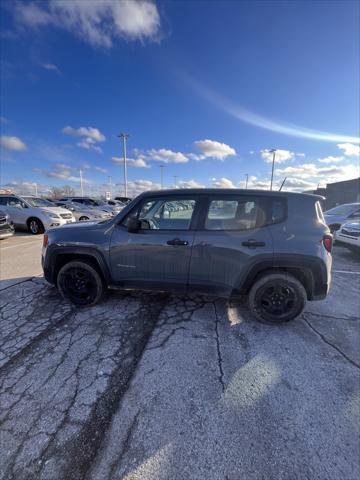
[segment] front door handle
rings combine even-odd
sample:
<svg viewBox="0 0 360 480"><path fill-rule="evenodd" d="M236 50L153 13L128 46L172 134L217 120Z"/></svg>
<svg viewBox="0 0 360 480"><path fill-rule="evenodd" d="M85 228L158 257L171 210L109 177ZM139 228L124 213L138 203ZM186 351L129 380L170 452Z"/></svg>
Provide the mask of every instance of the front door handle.
<svg viewBox="0 0 360 480"><path fill-rule="evenodd" d="M189 244L189 242L185 240L182 240L178 238L177 238L167 241L167 245L176 246L185 246Z"/></svg>
<svg viewBox="0 0 360 480"><path fill-rule="evenodd" d="M242 242L242 245L251 248L253 248L265 246L265 242L259 241L254 240L256 239L250 239L250 240Z"/></svg>

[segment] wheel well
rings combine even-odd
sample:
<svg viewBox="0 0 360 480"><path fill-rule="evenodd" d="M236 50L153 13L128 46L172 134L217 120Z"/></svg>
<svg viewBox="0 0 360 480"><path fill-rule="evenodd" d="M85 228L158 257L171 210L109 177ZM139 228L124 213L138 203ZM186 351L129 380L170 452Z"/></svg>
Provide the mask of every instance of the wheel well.
<svg viewBox="0 0 360 480"><path fill-rule="evenodd" d="M57 281L58 274L60 270L63 266L71 261L82 261L87 264L92 266L99 274L105 285L107 283L102 270L97 259L90 255L82 254L61 254L56 256L56 259L54 269L54 277L56 285Z"/></svg>
<svg viewBox="0 0 360 480"><path fill-rule="evenodd" d="M288 267L274 267L272 268L268 268L259 272L253 277L251 279L246 286L245 293L247 294L254 283L265 275L279 272L280 273L286 273L290 274L300 281L304 287L306 291L308 299L310 299L312 295L313 285L313 276L311 270L306 268Z"/></svg>

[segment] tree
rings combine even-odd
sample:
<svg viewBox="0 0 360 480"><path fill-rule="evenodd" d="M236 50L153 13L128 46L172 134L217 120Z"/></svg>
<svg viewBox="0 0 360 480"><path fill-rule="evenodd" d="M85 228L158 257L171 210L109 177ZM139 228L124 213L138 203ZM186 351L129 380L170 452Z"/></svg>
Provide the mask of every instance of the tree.
<svg viewBox="0 0 360 480"><path fill-rule="evenodd" d="M66 185L62 187L62 194L65 196L70 196L75 195L75 191L74 188L68 185Z"/></svg>

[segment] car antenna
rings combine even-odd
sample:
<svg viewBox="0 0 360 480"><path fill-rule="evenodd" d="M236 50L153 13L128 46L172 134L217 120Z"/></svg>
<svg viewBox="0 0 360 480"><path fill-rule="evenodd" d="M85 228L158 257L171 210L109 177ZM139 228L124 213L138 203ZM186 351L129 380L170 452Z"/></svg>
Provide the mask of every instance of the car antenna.
<svg viewBox="0 0 360 480"><path fill-rule="evenodd" d="M279 191L281 191L283 186L284 186L285 183L287 179L287 177L285 177L279 189Z"/></svg>

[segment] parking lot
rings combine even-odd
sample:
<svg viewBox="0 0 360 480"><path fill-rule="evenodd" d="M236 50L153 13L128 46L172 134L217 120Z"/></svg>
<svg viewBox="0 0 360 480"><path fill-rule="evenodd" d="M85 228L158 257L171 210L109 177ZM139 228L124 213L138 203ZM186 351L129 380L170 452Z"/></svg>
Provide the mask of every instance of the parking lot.
<svg viewBox="0 0 360 480"><path fill-rule="evenodd" d="M359 311L360 264L358 258L344 248L335 246L331 294L324 301L309 303L301 318L285 326L269 326L256 323L243 303L197 296L111 292L107 300L95 307L76 310L64 303L56 290L45 283L40 274L41 236L16 236L0 243L1 266L1 338L0 361L1 402L1 479L150 479L154 480L181 479L275 480L290 479L354 480L360 477L359 422L360 418L359 377L360 359Z"/></svg>

